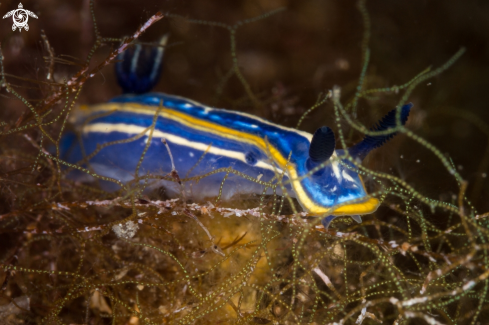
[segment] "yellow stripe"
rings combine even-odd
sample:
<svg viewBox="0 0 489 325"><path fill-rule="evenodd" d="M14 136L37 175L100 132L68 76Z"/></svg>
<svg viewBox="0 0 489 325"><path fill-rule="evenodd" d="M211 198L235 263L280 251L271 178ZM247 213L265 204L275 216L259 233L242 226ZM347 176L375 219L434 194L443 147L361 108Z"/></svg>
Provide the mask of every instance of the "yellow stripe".
<svg viewBox="0 0 489 325"><path fill-rule="evenodd" d="M95 111L108 111L113 110L133 112L139 114L144 114L153 116L155 111L158 107L154 105L145 105L137 103L131 103L109 103L92 106L82 105L80 110L91 114ZM299 135L304 137L311 141L312 137L312 134L302 131L281 126L270 122L254 115L236 111L231 112L236 115L247 117L263 124L270 125L285 131L294 132ZM194 106L202 107L206 112L215 111L222 111L222 109L213 108L197 102L178 96L172 95L171 97L185 101L187 101L189 107Z"/></svg>
<svg viewBox="0 0 489 325"><path fill-rule="evenodd" d="M355 215L368 214L372 213L376 211L380 203L378 199L371 197L366 202L346 205L340 207L334 210L331 214L336 216L347 215Z"/></svg>
<svg viewBox="0 0 489 325"><path fill-rule="evenodd" d="M366 214L374 212L380 203L376 198L369 198L366 202L344 205L334 210L330 208L315 204L306 193L300 182L295 168L291 162L287 163L287 159L281 155L279 151L272 146L268 146L268 149L273 159L281 168L285 168L286 164L290 180L296 194L297 198L306 209L312 214L330 214L337 215L360 214ZM240 131L239 131L193 117L187 114L164 107L160 111L160 116L176 121L190 128L217 135L224 138L257 146L265 152L267 152L267 145L263 138ZM142 111L152 111L151 114L154 114L154 107L135 103L109 103L109 104L96 105L95 109L104 111L109 110L122 110L137 113L142 113Z"/></svg>
<svg viewBox="0 0 489 325"><path fill-rule="evenodd" d="M160 111L160 116L176 121L190 128L192 128L209 133L215 134L221 137L234 140L239 142L243 142L260 147L263 151L267 151L267 147L265 142L262 138L229 128L221 126L215 123L205 121L191 116L187 114L164 107ZM274 160L283 168L287 161L273 146L269 146L269 150ZM131 103L129 104L131 105L123 104L124 108L123 110L137 113L141 113L141 109L148 110L150 106ZM106 111L115 109L120 111L121 104L109 103L111 104L97 105L96 109Z"/></svg>
<svg viewBox="0 0 489 325"><path fill-rule="evenodd" d="M169 109L163 109L163 113L169 114L166 117L192 128L209 133L215 134L221 137L234 140L239 142L243 142L260 147L263 151L267 152L267 147L265 141L260 137L226 127L210 122L204 121L200 119L190 116L187 114ZM287 161L273 146L269 146L269 150L273 159L276 161L279 166L284 167Z"/></svg>

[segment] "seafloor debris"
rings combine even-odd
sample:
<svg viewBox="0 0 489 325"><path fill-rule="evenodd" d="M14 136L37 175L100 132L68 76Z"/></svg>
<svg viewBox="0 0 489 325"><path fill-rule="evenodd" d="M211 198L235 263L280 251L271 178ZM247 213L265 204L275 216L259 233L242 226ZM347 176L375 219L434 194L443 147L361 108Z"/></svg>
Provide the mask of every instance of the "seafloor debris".
<svg viewBox="0 0 489 325"><path fill-rule="evenodd" d="M123 224L117 224L112 227L112 229L116 235L120 238L127 239L134 237L136 233L139 228L137 224L132 221L129 221Z"/></svg>

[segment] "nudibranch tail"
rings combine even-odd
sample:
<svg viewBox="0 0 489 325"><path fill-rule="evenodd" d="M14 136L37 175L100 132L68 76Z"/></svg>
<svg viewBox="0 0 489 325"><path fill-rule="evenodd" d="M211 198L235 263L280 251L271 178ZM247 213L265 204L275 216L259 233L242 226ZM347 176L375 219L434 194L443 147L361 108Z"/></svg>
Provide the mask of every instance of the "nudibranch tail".
<svg viewBox="0 0 489 325"><path fill-rule="evenodd" d="M139 44L134 45L118 55L117 59L119 60L115 65L115 70L119 85L120 85L124 93L131 93L140 94L148 92L156 85L160 77L164 51L164 47L167 43L168 37L168 33L161 38L157 47L145 48Z"/></svg>
<svg viewBox="0 0 489 325"><path fill-rule="evenodd" d="M396 135L396 132L390 134L374 136L366 135L362 141L352 147L348 149L349 154L354 157L363 160L368 154L372 150L381 146ZM371 131L384 131L396 127L396 109L393 109L384 116L378 123L378 124L369 129ZM401 107L400 118L402 125L405 125L409 115L410 111L413 106L412 102Z"/></svg>

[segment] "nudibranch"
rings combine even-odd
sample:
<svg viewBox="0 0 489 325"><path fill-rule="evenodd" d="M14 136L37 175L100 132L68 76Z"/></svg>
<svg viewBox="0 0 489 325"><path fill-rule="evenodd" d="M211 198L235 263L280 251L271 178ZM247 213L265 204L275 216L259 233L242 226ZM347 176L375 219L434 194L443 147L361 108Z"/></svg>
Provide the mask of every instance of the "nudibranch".
<svg viewBox="0 0 489 325"><path fill-rule="evenodd" d="M63 158L70 163L81 163L86 155L99 150L88 162L83 162L82 166L102 176L109 177L127 183L134 180L135 172L143 152L147 148L139 169L139 175L153 174L166 175L172 171L171 152L176 170L182 179L209 174L197 181L190 181L183 184L187 199L202 200L220 195L223 201L247 193L288 195L295 198L310 215L324 216L323 224L326 228L335 216L349 215L356 221L361 222L360 215L373 213L379 207L379 200L369 195L355 165L345 156L345 150L335 150L335 135L329 127L321 127L314 134L274 124L259 117L235 111L213 108L186 98L161 93L149 92L158 80L162 64L163 46L167 38L163 38L160 47L145 49L138 44L122 53L114 68L124 94L105 103L82 109L71 119L78 131L78 137L73 133L68 133L62 142ZM379 147L395 134L367 136L360 142L347 150L350 157L360 162L373 149ZM396 110L391 110L371 131L383 131L396 126ZM157 186L163 187L169 197L181 195L182 188L177 183L167 180L159 180ZM89 175L76 170L67 176L80 181L88 181ZM401 107L401 123L406 123L412 103ZM264 182L276 183L280 180L283 185L265 190ZM106 190L115 190L116 183L102 184ZM149 148L147 143L154 118L156 118ZM228 173L229 169L242 174ZM96 149L109 142L113 144ZM168 150L163 140L168 144Z"/></svg>

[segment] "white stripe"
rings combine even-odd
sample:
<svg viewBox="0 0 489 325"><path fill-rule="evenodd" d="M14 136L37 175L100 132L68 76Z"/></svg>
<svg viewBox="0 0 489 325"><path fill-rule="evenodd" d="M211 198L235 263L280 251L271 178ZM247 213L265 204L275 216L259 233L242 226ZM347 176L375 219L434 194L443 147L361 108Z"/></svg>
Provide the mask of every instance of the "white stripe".
<svg viewBox="0 0 489 325"><path fill-rule="evenodd" d="M105 133L116 132L125 133L131 136L142 133L147 128L137 125L120 123L116 124L108 123L95 123L87 125L83 128L83 133L97 132L98 133ZM201 152L204 152L208 149L209 145L203 143L191 141L182 137L155 129L153 132L153 138L163 138L170 142L175 144L192 148ZM207 152L214 155L227 157L247 163L246 161L245 154L241 152L223 149L213 146L211 146ZM272 171L276 170L280 175L283 172L280 168L276 167L276 169L271 165L262 161L258 161L254 167L271 170Z"/></svg>
<svg viewBox="0 0 489 325"><path fill-rule="evenodd" d="M150 80L154 80L156 76L160 69L162 60L163 58L164 51L168 38L168 33L161 38L159 45L161 45L157 48L157 52L153 66L150 76Z"/></svg>
<svg viewBox="0 0 489 325"><path fill-rule="evenodd" d="M141 49L141 45L136 45L135 48L132 60L131 61L131 67L130 69L131 73L135 73L137 68L138 59L140 54Z"/></svg>
<svg viewBox="0 0 489 325"><path fill-rule="evenodd" d="M337 182L341 184L343 179L340 172L339 163L337 159L333 159L331 163L331 166L335 176L335 178L339 181Z"/></svg>

